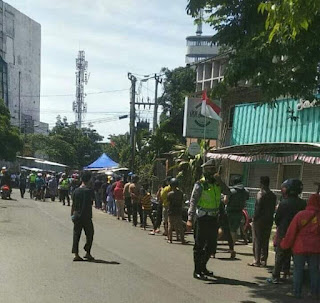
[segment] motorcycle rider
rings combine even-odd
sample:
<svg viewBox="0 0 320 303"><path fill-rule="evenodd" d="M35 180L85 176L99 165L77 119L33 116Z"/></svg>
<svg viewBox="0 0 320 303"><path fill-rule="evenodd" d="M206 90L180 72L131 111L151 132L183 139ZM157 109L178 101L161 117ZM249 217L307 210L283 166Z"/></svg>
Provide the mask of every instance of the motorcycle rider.
<svg viewBox="0 0 320 303"><path fill-rule="evenodd" d="M10 191L10 193L11 195L12 190L11 183L11 178L8 172L6 167L2 167L1 171L2 175L1 178L0 187L5 186L5 185L9 187ZM9 196L10 199L10 195Z"/></svg>
<svg viewBox="0 0 320 303"><path fill-rule="evenodd" d="M214 160L210 160L203 164L203 178L196 182L192 191L188 213L187 229L189 232L194 224L194 236L195 242L193 251L194 253L194 269L193 278L201 280L206 280L208 276L213 276L213 272L209 271L206 267L208 261L216 246L218 230L218 217L221 194L230 195L231 193L228 187L221 179L216 167ZM193 218L196 221L193 223Z"/></svg>
<svg viewBox="0 0 320 303"><path fill-rule="evenodd" d="M8 172L6 167L2 167L1 171L2 173L1 182L1 186L6 185L11 189L11 178Z"/></svg>
<svg viewBox="0 0 320 303"><path fill-rule="evenodd" d="M299 196L303 189L303 185L301 181L297 179L287 179L281 186L281 191L283 196L283 200L280 203L276 212L275 218L275 222L277 227L276 244L275 266L272 273L272 277L267 279L268 283L278 284L280 281L280 273L283 267L290 264L291 254L291 250L282 249L280 246L281 241L285 236L288 228L292 220L296 214L306 208L306 201L299 198ZM285 275L288 275L290 268L285 268Z"/></svg>

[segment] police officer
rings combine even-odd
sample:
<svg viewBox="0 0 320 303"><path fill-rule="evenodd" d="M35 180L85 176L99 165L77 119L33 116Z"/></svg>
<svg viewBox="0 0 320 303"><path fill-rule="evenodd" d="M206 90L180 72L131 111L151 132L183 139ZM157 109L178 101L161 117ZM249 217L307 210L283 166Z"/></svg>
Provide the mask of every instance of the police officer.
<svg viewBox="0 0 320 303"><path fill-rule="evenodd" d="M217 240L218 228L218 216L221 194L230 195L230 190L221 179L217 171L214 160L210 160L202 165L203 169L203 178L196 182L192 191L188 213L187 230L191 230L194 220L194 236L195 242L193 252L194 250L194 265L195 265L193 277L200 280L206 280L208 276L213 276L213 272L209 271L206 266L211 254L214 252Z"/></svg>

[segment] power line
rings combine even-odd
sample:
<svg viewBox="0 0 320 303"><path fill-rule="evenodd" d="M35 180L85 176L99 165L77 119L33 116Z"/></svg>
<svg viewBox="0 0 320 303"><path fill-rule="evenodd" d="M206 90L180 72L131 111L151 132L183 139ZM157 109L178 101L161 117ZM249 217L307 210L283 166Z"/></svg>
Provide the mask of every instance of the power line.
<svg viewBox="0 0 320 303"><path fill-rule="evenodd" d="M38 97L36 98L43 97L41 98L57 97L74 97L75 94L74 93L70 93L68 94L56 94L38 95L22 95L19 97L29 98L27 97L34 98ZM130 89L131 88L127 88L125 89L109 90L96 92L86 93L86 95L94 95L112 93L125 91L129 91ZM19 95L12 95L13 97L17 97Z"/></svg>

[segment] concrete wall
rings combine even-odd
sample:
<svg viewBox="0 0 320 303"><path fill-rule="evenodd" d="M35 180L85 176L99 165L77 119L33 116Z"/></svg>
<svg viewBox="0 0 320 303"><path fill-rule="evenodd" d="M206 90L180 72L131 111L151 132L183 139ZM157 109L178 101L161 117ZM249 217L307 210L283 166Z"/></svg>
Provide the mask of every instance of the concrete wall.
<svg viewBox="0 0 320 303"><path fill-rule="evenodd" d="M41 65L41 26L37 23L8 4L0 0L0 9L1 21L0 28L3 34L2 45L0 45L4 59L8 65L8 104L12 117L14 115L13 124L19 126L19 115L31 115L34 122L39 122L40 118L40 87ZM20 91L20 102L19 101L19 89ZM21 118L21 124L23 123Z"/></svg>

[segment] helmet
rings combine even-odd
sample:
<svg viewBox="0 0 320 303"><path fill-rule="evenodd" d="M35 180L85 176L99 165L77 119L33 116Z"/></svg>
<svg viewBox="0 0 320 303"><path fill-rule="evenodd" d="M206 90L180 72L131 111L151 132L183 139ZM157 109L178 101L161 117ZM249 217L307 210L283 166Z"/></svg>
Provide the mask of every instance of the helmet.
<svg viewBox="0 0 320 303"><path fill-rule="evenodd" d="M38 173L37 176L41 177L43 175L40 173Z"/></svg>
<svg viewBox="0 0 320 303"><path fill-rule="evenodd" d="M173 186L178 186L178 179L175 178L171 178L170 181L170 185Z"/></svg>
<svg viewBox="0 0 320 303"><path fill-rule="evenodd" d="M282 183L281 188L282 193L289 196L297 196L302 193L303 187L303 183L298 179L288 179Z"/></svg>

